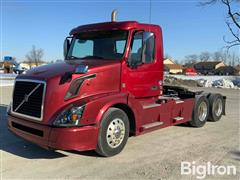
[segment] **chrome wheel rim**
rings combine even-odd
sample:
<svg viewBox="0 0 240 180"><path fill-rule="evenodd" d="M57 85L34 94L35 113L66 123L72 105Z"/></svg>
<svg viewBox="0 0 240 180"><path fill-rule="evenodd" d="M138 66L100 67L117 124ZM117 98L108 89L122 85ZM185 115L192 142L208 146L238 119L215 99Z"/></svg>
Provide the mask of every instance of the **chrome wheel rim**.
<svg viewBox="0 0 240 180"><path fill-rule="evenodd" d="M108 145L112 148L117 148L122 142L124 138L125 134L125 127L124 123L121 119L117 118L110 122L110 124L108 126L106 136L107 141Z"/></svg>
<svg viewBox="0 0 240 180"><path fill-rule="evenodd" d="M198 114L199 120L203 122L204 121L205 121L207 114L207 106L206 102L202 101L204 102L201 102L198 108Z"/></svg>
<svg viewBox="0 0 240 180"><path fill-rule="evenodd" d="M219 98L214 102L213 107L213 108L215 115L219 117L222 113L222 108L223 110L222 104L222 100Z"/></svg>

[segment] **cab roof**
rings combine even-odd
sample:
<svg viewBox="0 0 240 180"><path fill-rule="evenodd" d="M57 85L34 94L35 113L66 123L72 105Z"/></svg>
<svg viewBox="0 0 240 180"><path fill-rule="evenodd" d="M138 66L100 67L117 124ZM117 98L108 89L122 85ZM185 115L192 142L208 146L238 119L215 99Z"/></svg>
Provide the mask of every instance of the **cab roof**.
<svg viewBox="0 0 240 180"><path fill-rule="evenodd" d="M107 22L99 23L84 25L79 26L71 30L69 34L72 35L76 34L83 31L87 31L104 30L128 30L133 29L150 26L152 27L153 26L160 27L157 25L147 24L143 24L136 21L124 21L120 22Z"/></svg>

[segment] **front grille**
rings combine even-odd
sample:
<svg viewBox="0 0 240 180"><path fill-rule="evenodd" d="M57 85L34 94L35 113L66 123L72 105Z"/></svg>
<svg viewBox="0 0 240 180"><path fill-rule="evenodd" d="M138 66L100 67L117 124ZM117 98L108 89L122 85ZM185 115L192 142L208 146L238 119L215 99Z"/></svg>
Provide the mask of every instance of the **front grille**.
<svg viewBox="0 0 240 180"><path fill-rule="evenodd" d="M29 132L27 133L33 134L38 136L43 137L43 131L29 127L23 125L13 122L12 121L12 125L13 127L22 131Z"/></svg>
<svg viewBox="0 0 240 180"><path fill-rule="evenodd" d="M42 118L42 105L44 96L45 88L45 82L40 81L20 80L16 80L14 89L13 98L12 110L13 114L15 113L19 115L26 116L37 120L41 120Z"/></svg>

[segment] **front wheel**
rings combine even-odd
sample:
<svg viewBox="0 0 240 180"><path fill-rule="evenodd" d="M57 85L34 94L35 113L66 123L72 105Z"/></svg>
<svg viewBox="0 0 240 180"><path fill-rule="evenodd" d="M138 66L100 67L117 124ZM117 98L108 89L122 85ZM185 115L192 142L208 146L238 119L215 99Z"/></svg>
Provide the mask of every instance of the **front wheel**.
<svg viewBox="0 0 240 180"><path fill-rule="evenodd" d="M116 108L110 108L105 114L101 122L100 127L96 152L101 155L106 157L113 156L121 152L124 147L125 146L128 139L129 133L129 121L128 117L125 112L120 109Z"/></svg>

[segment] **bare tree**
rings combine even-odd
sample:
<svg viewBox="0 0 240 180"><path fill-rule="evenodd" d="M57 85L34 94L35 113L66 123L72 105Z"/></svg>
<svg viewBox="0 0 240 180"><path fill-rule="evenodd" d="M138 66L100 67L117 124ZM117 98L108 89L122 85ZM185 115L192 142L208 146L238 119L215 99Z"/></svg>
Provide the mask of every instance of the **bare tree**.
<svg viewBox="0 0 240 180"><path fill-rule="evenodd" d="M200 3L200 5L204 5L203 6L207 5L211 5L219 2L225 6L226 6L227 10L226 24L229 30L232 35L233 39L232 40L228 40L224 37L223 37L225 42L227 43L226 47L228 51L231 47L236 46L240 46L240 39L239 35L240 29L240 0L208 0ZM237 5L237 3L239 7L234 8L234 5Z"/></svg>
<svg viewBox="0 0 240 180"><path fill-rule="evenodd" d="M226 51L217 51L213 53L212 57L214 61L224 61L222 62L227 63L229 57L229 53Z"/></svg>
<svg viewBox="0 0 240 180"><path fill-rule="evenodd" d="M207 52L202 52L199 56L200 61L206 61L210 60L211 56L211 53L210 53L206 51Z"/></svg>
<svg viewBox="0 0 240 180"><path fill-rule="evenodd" d="M44 54L44 53L43 49L39 48L41 49L36 49L36 48L33 44L32 49L26 56L28 64L29 62L30 68L32 64L35 64L37 66L42 62L42 58Z"/></svg>
<svg viewBox="0 0 240 180"><path fill-rule="evenodd" d="M228 63L229 65L234 66L238 64L239 64L240 59L239 56L237 56L235 52L230 53L232 54L229 54L228 60L229 58Z"/></svg>
<svg viewBox="0 0 240 180"><path fill-rule="evenodd" d="M179 60L175 59L174 61L176 64L180 64Z"/></svg>
<svg viewBox="0 0 240 180"><path fill-rule="evenodd" d="M185 63L188 64L193 64L197 62L198 62L198 55L194 54L189 55L185 56Z"/></svg>
<svg viewBox="0 0 240 180"><path fill-rule="evenodd" d="M165 53L167 54L164 54L164 59L172 59L172 58L169 54Z"/></svg>
<svg viewBox="0 0 240 180"><path fill-rule="evenodd" d="M221 57L222 55L221 51L217 51L213 53L213 60L216 61L221 61Z"/></svg>

